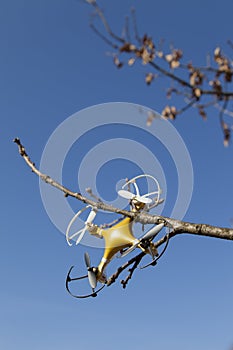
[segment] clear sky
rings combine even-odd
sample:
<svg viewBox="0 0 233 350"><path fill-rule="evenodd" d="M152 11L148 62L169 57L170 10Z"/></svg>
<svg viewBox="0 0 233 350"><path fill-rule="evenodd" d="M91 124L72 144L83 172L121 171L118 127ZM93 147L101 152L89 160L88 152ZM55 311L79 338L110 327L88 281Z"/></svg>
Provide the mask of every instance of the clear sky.
<svg viewBox="0 0 233 350"><path fill-rule="evenodd" d="M64 236L46 212L41 198L38 178L27 168L12 141L14 137L19 137L38 166L46 144L54 130L70 116L91 106L112 102L122 102L143 105L160 112L164 105L164 82L160 79L152 87L144 86L144 70L130 68L116 69L109 54L110 50L89 28L89 15L93 12L85 3L73 0L10 0L1 2L0 22L1 64L0 95L1 135L0 142L2 163L1 180L1 287L0 291L1 309L0 347L5 350L91 349L96 348L106 349L132 348L136 350L147 347L163 350L168 349L229 350L233 345L233 313L232 242L186 235L173 238L165 255L156 268L137 272L125 291L119 282L104 290L98 297L80 301L69 297L63 284L70 265L78 265L80 272L84 270L83 253L88 250L95 265L101 255L101 250L84 246L68 247ZM231 38L233 2L226 0L215 2L207 0L193 3L184 0L170 1L104 1L100 2L115 29L119 30L123 25L125 16L135 5L140 32L148 32L156 41L162 38L183 50L186 59L203 65L207 54ZM230 227L233 218L232 202L233 148L223 148L222 135L216 113L212 110L206 123L192 110L172 123L185 143L191 157L194 176L194 185L192 199L184 220ZM165 186L166 199L163 214L170 214L179 188L176 166L165 146L143 131L123 124L121 118L112 106L100 113L104 119L109 114L110 123L121 121L120 125L100 127L88 132L72 144L62 166L63 184L75 190L80 162L89 154L88 162L96 157L90 151L109 140L123 138L129 140L124 154L100 166L96 175L96 187L105 200L111 201L116 198L115 185L122 177L137 175L142 168L143 151L130 153L131 142L137 142L150 150L158 162L159 176ZM95 109L91 108L87 114L79 112L80 129L85 128L89 117L95 118ZM62 133L50 165L60 157L67 135ZM92 167L82 175L83 186L89 187L93 180ZM61 195L53 208L56 219L60 218L63 226L70 218L56 209ZM70 207L75 211L82 206L74 200L69 200ZM100 214L96 222L108 221L114 217ZM120 146L108 148L107 157ZM131 119L133 112L129 110L126 119ZM156 122L150 127L156 133ZM69 132L74 135L76 131L71 127Z"/></svg>

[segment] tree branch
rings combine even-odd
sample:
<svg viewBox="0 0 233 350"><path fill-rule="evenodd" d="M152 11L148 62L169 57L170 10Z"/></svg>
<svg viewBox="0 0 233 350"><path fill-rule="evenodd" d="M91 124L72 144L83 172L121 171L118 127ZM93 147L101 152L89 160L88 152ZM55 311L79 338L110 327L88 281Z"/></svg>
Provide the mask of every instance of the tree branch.
<svg viewBox="0 0 233 350"><path fill-rule="evenodd" d="M120 36L114 33L104 13L95 0L86 0L86 2L92 5L95 9L97 15L105 30L104 34L98 30L96 26L91 22L91 27L99 37L107 43L114 51L112 54L114 58L114 63L117 68L121 68L125 63L124 59L119 60L119 56L129 55L127 62L128 66L133 66L136 61L140 60L144 66L149 65L160 74L155 74L148 72L145 79L146 85L151 85L152 81L158 76L169 78L171 82L176 84L176 88L172 85L171 89L177 93L186 102L187 99L193 102L181 108L174 106L166 106L161 113L166 118L175 119L177 115L184 113L191 107L197 107L200 115L205 119L207 118L206 108L220 102L220 107L223 114L228 114L226 108L221 107L221 101L227 100L229 101L233 99L233 87L232 89L233 75L232 60L227 57L218 46L214 51L213 56L213 64L209 61L206 66L196 66L191 63L182 63L183 54L182 50L171 47L167 53L164 53L160 44L156 47L151 37L147 35L139 36L134 9L131 13L132 21L132 29L135 39L131 39L129 23L127 20L125 27L126 37L123 35ZM221 123L224 133L224 146L228 145L233 127L225 122ZM232 48L232 43L228 40L228 45ZM200 106L206 104L205 110Z"/></svg>
<svg viewBox="0 0 233 350"><path fill-rule="evenodd" d="M27 164L36 175L40 177L43 181L63 192L65 196L69 196L73 197L86 204L90 204L97 209L100 209L108 212L112 212L126 216L132 218L135 222L139 222L142 224L158 224L162 222L165 226L173 229L173 233L172 237L178 234L186 233L201 236L215 237L220 239L233 240L233 229L227 228L218 227L206 224L201 224L186 222L172 218L156 215L152 215L145 212L137 212L125 210L118 208L112 206L99 201L94 201L84 196L80 193L74 192L65 187L57 182L47 175L40 172L36 167L29 157L24 147L21 143L20 139L17 138L13 140L18 146L19 153L23 158Z"/></svg>

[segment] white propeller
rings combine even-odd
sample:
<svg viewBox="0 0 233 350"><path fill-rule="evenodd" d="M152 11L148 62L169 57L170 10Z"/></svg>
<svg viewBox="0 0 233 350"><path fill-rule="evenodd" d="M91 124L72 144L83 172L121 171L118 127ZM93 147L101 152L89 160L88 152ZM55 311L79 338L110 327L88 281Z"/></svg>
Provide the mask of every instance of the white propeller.
<svg viewBox="0 0 233 350"><path fill-rule="evenodd" d="M146 204L150 204L152 201L152 199L148 198L138 195L136 195L130 192L131 191L123 190L119 190L118 193L121 197L128 199L128 200L135 199L141 202Z"/></svg>
<svg viewBox="0 0 233 350"><path fill-rule="evenodd" d="M77 240L76 241L76 245L78 245L82 239L85 233L88 228L88 226L94 219L96 215L97 211L90 205L88 205L77 212L69 223L67 227L66 234L66 238L68 245L72 246L72 243L70 243L71 240L78 236ZM83 212L88 208L92 208L88 216L83 228L69 236L69 234L71 227L76 220L81 214Z"/></svg>
<svg viewBox="0 0 233 350"><path fill-rule="evenodd" d="M123 185L121 190L117 191L120 196L129 200L135 199L139 202L147 204L151 204L153 201L152 199L147 197L154 195L157 195L156 199L154 199L155 205L159 204L159 197L160 199L161 190L158 182L157 179L150 175L144 174L135 177L128 181ZM143 195L140 195L140 192L136 182L136 180L143 177L150 178L153 180L157 188L157 190L152 192L149 192ZM132 191L125 190L125 186L132 184L133 184L136 192L136 194L131 192Z"/></svg>
<svg viewBox="0 0 233 350"><path fill-rule="evenodd" d="M84 255L85 263L87 268L88 276L89 283L91 287L93 292L95 292L94 289L95 289L97 284L97 280L96 275L93 269L93 267L91 267L91 264L89 255L86 251Z"/></svg>
<svg viewBox="0 0 233 350"><path fill-rule="evenodd" d="M121 257L123 257L127 255L133 251L133 250L137 248L139 244L143 241L149 240L153 240L154 237L161 231L164 226L164 223L159 223L161 224L156 225L150 230L146 233L138 240L136 240L134 244L121 254Z"/></svg>

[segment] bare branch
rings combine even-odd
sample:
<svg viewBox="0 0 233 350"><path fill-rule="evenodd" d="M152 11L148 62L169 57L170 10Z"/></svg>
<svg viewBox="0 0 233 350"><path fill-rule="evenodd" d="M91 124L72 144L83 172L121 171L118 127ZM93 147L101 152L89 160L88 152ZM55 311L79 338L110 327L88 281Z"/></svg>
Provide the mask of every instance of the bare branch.
<svg viewBox="0 0 233 350"><path fill-rule="evenodd" d="M90 3L95 9L98 15L101 20L101 21L104 26L106 31L111 37L119 42L124 43L125 41L125 40L114 33L111 28L106 18L103 13L103 12L97 4L96 1L91 1L91 3Z"/></svg>
<svg viewBox="0 0 233 350"><path fill-rule="evenodd" d="M230 127L228 125L223 119L223 115L227 107L229 101L227 99L225 100L219 115L220 123L223 132L224 138L224 146L228 146L229 144L230 139L231 135Z"/></svg>
<svg viewBox="0 0 233 350"><path fill-rule="evenodd" d="M129 281L132 277L133 274L135 270L138 266L142 258L141 256L137 256L133 265L129 270L129 273L125 280L121 280L121 283L124 289L125 289Z"/></svg>
<svg viewBox="0 0 233 350"><path fill-rule="evenodd" d="M95 33L104 41L110 46L114 49L119 49L119 46L116 44L115 44L104 35L95 27L93 23L91 23L90 26Z"/></svg>
<svg viewBox="0 0 233 350"><path fill-rule="evenodd" d="M136 41L139 43L141 42L141 39L140 39L138 31L136 18L135 13L135 9L133 8L132 7L131 12L133 24L133 28Z"/></svg>
<svg viewBox="0 0 233 350"><path fill-rule="evenodd" d="M150 65L157 73L150 72L146 74L145 83L150 86L158 75L169 79L171 83L170 93L167 94L167 98L171 98L171 92L175 92L179 97L183 98L184 102L189 101L186 106L181 108L173 105L173 109L176 113L165 113L167 118L174 119L176 115L180 115L187 111L190 107L197 107L199 113L205 120L207 117L207 107L211 107L214 103L219 105L223 114L227 114L232 113L225 108L221 107L221 101L229 100L233 100L233 88L232 90L233 75L232 60L227 57L222 51L219 46L215 49L206 66L196 66L191 63L184 63L182 50L174 48L174 45L170 46L169 51L165 54L160 41L156 46L151 38L146 34L140 37L137 26L137 23L134 8L131 12L132 22L132 28L134 35L133 39L130 38L130 30L128 18L125 25L125 34L120 36L114 33L109 24L103 11L102 11L95 0L86 0L94 7L99 18L105 29L106 35L102 34L92 22L91 26L98 36L102 38L115 51L114 62L117 68L121 68L124 64L124 56L128 54L127 65L132 66L136 60L140 60L143 65ZM223 122L221 126L224 132L224 139L226 144L226 138L230 138L232 127ZM228 39L228 44L232 49L232 42ZM120 56L123 56L123 60Z"/></svg>
<svg viewBox="0 0 233 350"><path fill-rule="evenodd" d="M182 108L176 112L178 113L176 114L181 114L190 108L196 103L196 99L194 99L192 100Z"/></svg>
<svg viewBox="0 0 233 350"><path fill-rule="evenodd" d="M84 203L91 205L97 209L102 210L109 212L113 212L119 214L132 218L135 222L139 222L142 224L155 224L164 223L165 227L173 228L173 233L172 237L178 234L186 233L195 235L212 237L229 240L233 240L233 229L227 228L223 228L210 225L206 224L201 224L186 222L167 217L155 215L148 214L147 212L139 212L129 211L113 207L102 202L96 202L92 200L87 198L80 193L74 192L65 187L57 182L47 175L40 172L36 167L29 157L24 147L18 138L14 139L14 141L18 146L19 152L27 164L31 169L34 173L47 183L63 192L65 196L70 196L75 198Z"/></svg>
<svg viewBox="0 0 233 350"><path fill-rule="evenodd" d="M102 202L101 198L94 194L91 188L86 188L86 192L93 198L98 202Z"/></svg>
<svg viewBox="0 0 233 350"><path fill-rule="evenodd" d="M130 276L125 284L121 283L123 284L123 287L124 289L128 281L131 277L133 273L133 272L136 268L141 260L145 255L144 251L143 253L142 251L141 253L134 257L118 268L116 272L111 276L108 278L107 282L107 286L109 286L114 283L121 273L128 267L133 264L134 264L135 268L132 270L131 268L131 276Z"/></svg>

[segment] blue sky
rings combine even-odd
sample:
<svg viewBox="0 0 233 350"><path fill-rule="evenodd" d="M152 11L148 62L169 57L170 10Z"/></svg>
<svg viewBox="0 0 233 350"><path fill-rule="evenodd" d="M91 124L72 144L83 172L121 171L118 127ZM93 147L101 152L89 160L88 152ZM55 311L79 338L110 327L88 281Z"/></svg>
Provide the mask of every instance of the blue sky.
<svg viewBox="0 0 233 350"><path fill-rule="evenodd" d="M0 144L3 163L1 175L2 208L1 223L1 317L0 343L2 350L83 348L91 349L97 346L106 349L153 347L163 350L168 349L210 350L229 349L233 344L233 307L232 303L233 283L231 268L233 262L231 242L185 235L173 239L166 254L156 268L137 272L126 290L122 290L119 283L105 289L98 298L79 301L71 298L65 290L64 280L70 265L83 266L83 253L88 249L84 246L68 248L64 237L50 220L41 199L38 179L26 166L18 154L12 138L20 137L34 161L39 165L44 148L50 136L61 123L75 113L95 105L112 102L124 102L143 105L161 112L164 105L164 81L155 82L159 85L148 87L143 83L145 70L128 68L117 70L108 54L110 50L91 30L88 25L91 9L80 1L51 0L47 1L9 0L2 3L0 16L1 54L0 60L1 74L0 86L1 134ZM218 45L226 43L232 32L232 2L224 0L220 3L209 1L196 1L195 6L184 0L156 2L149 0L143 2L127 0L121 3L101 1L101 5L105 10L114 28L120 30L131 5L136 7L139 29L152 35L155 41L163 38L184 50L185 58L199 64L205 64L205 55ZM222 146L222 135L216 113L212 110L206 123L191 110L173 124L183 139L190 154L194 175L194 189L191 203L185 217L187 221L208 223L221 226L230 226L232 217L232 172L232 145L227 149ZM115 137L123 137L138 141L151 148L153 140L140 134L138 130L122 127L94 130L72 145L65 161L62 173L64 184L72 188L76 186L78 162L94 145ZM107 200L113 200L115 183L128 171L130 175L140 170L137 165L119 160L102 166L97 177L97 183ZM163 168L167 183L167 195L165 213L171 210L177 188L176 168L162 145L155 144L155 154ZM89 248L93 263L97 264L101 253L100 249ZM70 204L74 211L81 205L70 199ZM97 221L107 219L99 214Z"/></svg>

